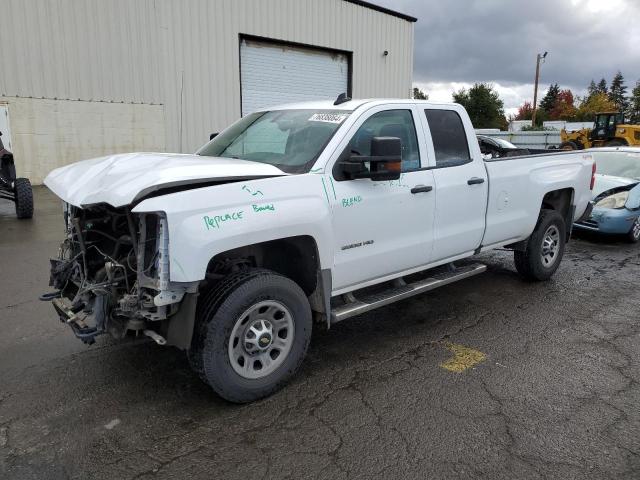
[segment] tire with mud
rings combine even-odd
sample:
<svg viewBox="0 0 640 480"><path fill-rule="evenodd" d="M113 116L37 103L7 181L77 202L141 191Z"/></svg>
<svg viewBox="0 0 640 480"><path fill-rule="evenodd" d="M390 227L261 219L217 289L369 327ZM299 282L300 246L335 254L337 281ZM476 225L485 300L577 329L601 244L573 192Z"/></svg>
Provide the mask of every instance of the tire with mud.
<svg viewBox="0 0 640 480"><path fill-rule="evenodd" d="M298 285L288 278L271 271L262 269L251 269L246 271L230 275L214 286L199 300L196 315L196 324L188 357L193 370L223 398L233 403L246 403L268 396L283 387L298 370L304 358L311 337L312 325L311 309L306 295Z"/></svg>
<svg viewBox="0 0 640 480"><path fill-rule="evenodd" d="M566 228L565 222L561 214L554 210L542 209L536 227L527 241L524 251L514 251L515 266L518 272L525 279L531 281L540 281L547 280L553 275L560 265L565 250Z"/></svg>

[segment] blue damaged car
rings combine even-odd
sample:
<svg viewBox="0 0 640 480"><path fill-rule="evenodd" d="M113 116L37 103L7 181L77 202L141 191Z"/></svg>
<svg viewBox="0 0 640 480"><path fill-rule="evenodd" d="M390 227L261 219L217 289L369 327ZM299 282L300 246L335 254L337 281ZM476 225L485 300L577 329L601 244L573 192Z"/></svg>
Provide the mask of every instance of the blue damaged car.
<svg viewBox="0 0 640 480"><path fill-rule="evenodd" d="M574 224L575 228L610 234L624 234L633 243L640 241L640 148L626 147L601 148L587 150L593 155L596 165L596 172L592 203L593 209L589 217Z"/></svg>

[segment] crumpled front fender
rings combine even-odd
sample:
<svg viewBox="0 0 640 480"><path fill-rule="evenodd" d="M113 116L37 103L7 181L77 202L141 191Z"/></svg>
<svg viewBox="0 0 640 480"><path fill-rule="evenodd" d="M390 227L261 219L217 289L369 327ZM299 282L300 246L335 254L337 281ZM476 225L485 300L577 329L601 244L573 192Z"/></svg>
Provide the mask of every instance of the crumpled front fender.
<svg viewBox="0 0 640 480"><path fill-rule="evenodd" d="M629 192L629 196L625 205L626 208L630 210L635 210L640 209L640 183L637 183Z"/></svg>

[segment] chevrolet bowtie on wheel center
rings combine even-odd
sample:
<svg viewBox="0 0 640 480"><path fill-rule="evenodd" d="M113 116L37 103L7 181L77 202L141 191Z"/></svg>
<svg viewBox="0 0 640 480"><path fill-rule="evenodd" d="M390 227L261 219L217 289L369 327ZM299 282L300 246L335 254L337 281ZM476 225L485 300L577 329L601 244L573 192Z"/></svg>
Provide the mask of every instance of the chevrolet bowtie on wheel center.
<svg viewBox="0 0 640 480"><path fill-rule="evenodd" d="M191 368L224 399L240 403L260 399L280 389L300 369L315 325L329 326L348 318L483 272L486 266L470 262L454 263L495 248L513 249L517 271L530 282L549 279L560 266L573 223L589 215L594 172L592 156L586 151L484 159L467 113L461 106L412 100L351 100L342 96L336 101L309 102L273 108L247 115L210 140L195 155L138 153L96 158L54 170L44 182L62 200L66 235L57 257L51 260L51 284L55 290L41 297L52 302L59 317L83 341L90 344L104 332L118 338L146 335L157 343L186 350Z"/></svg>

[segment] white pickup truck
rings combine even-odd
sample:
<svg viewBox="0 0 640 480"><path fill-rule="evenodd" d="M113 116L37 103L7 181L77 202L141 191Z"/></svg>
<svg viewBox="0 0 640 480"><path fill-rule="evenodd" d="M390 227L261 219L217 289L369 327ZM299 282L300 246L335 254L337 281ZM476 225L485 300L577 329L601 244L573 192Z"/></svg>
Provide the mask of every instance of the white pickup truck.
<svg viewBox="0 0 640 480"><path fill-rule="evenodd" d="M145 334L159 343L187 350L190 364L219 395L233 402L248 402L275 392L297 371L306 352L314 322L328 326L341 320L485 271L485 265L466 263L455 267L454 262L497 247L514 249L516 270L529 280L546 280L558 269L572 224L587 212L592 195L594 161L588 153L574 152L483 160L470 119L462 106L409 100L339 100L303 103L252 113L233 124L192 155L145 153L117 155L79 162L53 171L44 182L63 202L66 235L57 258L51 260L51 284L56 290L41 297L52 301L59 316L84 341L91 344L97 335L107 332L118 338Z"/></svg>

